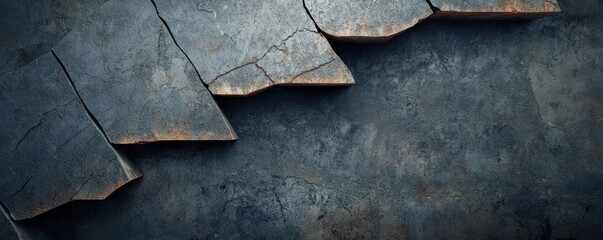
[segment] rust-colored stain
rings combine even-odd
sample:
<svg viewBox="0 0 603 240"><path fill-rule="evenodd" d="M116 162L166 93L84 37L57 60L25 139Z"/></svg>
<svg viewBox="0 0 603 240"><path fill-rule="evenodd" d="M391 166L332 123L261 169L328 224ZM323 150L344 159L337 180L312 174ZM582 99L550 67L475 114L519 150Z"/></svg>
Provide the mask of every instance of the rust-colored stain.
<svg viewBox="0 0 603 240"><path fill-rule="evenodd" d="M227 129L232 133L227 136L223 136L223 134L214 133L210 132L197 132L191 131L190 125L186 124L181 124L178 126L172 127L168 129L164 126L159 125L151 129L151 134L148 136L133 136L123 137L115 140L117 144L143 144L152 142L169 141L201 141L208 140L223 141L236 140L236 136L232 134L233 130L231 129Z"/></svg>
<svg viewBox="0 0 603 240"><path fill-rule="evenodd" d="M473 8L460 8L453 3L446 2L446 6L435 6L441 10L435 12L434 17L439 18L466 19L473 19L478 20L485 19L516 20L533 19L548 16L561 11L560 7L555 0L545 0L540 4L529 3L524 0L518 1L506 1L502 3L484 8L479 9Z"/></svg>
<svg viewBox="0 0 603 240"><path fill-rule="evenodd" d="M415 26L417 24L425 20L427 18L418 18L403 24L393 22L388 22L384 24L377 25L368 23L365 19L360 18L355 23L350 26L340 27L332 27L323 29L327 35L338 40L345 42L374 43L385 42Z"/></svg>
<svg viewBox="0 0 603 240"><path fill-rule="evenodd" d="M500 8L505 10L505 12L515 13L520 12L515 8L515 4L511 3L507 3L500 6L502 7Z"/></svg>

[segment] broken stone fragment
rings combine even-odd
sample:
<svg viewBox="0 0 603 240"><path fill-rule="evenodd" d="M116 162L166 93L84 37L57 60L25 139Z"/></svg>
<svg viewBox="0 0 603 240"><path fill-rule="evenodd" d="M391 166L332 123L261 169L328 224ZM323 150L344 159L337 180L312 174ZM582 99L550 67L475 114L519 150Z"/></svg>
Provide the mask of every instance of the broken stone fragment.
<svg viewBox="0 0 603 240"><path fill-rule="evenodd" d="M353 77L345 65L332 49L323 35L317 32L316 27L307 13L301 0L272 0L226 1L199 1L155 0L159 14L167 23L177 42L199 71L202 80L208 85L211 92L216 95L249 95L274 85L350 85L354 83Z"/></svg>
<svg viewBox="0 0 603 240"><path fill-rule="evenodd" d="M547 16L561 11L561 10L556 0L478 0L430 0L433 6L439 10L435 12L434 17L473 19L532 19Z"/></svg>
<svg viewBox="0 0 603 240"><path fill-rule="evenodd" d="M16 1L0 1L0 77L32 61L38 57L50 51L51 47L95 10L103 4L107 0L20 0Z"/></svg>
<svg viewBox="0 0 603 240"><path fill-rule="evenodd" d="M329 0L304 0L306 6L313 19L321 30L327 34L337 39L360 42L375 41L385 41L390 39L396 35L412 27L433 13L428 3L424 0L387 0L365 1Z"/></svg>
<svg viewBox="0 0 603 240"><path fill-rule="evenodd" d="M19 69L5 76L0 79L0 134L0 155L4 156L0 160L0 200L15 220L30 218L73 200L103 200L119 187L140 176L138 172L130 166L126 159L120 157L89 118L59 64L52 54L48 53Z"/></svg>
<svg viewBox="0 0 603 240"><path fill-rule="evenodd" d="M236 135L209 92L202 83L195 69L175 43L168 30L158 17L152 2L147 0L133 0L131 1L109 1L89 19L59 42L53 49L65 67L84 103L105 131L110 142L117 144L127 144L160 141L202 140L235 140Z"/></svg>

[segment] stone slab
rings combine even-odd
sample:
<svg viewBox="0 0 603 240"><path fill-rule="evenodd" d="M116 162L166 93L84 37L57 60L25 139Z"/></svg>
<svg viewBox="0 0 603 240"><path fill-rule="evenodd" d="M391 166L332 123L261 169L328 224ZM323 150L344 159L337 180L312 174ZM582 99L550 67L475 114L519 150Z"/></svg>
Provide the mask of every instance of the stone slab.
<svg viewBox="0 0 603 240"><path fill-rule="evenodd" d="M16 1L0 1L0 37L0 71L0 77L32 61L38 57L46 53L63 37L82 21L83 21L107 0L20 0Z"/></svg>
<svg viewBox="0 0 603 240"><path fill-rule="evenodd" d="M87 21L60 41L53 49L65 66L86 106L98 121L112 143L119 144L128 144L161 141L205 140L234 140L237 136L198 76L194 67L176 45L168 30L158 17L152 2L147 0L136 0L132 1L109 1Z"/></svg>
<svg viewBox="0 0 603 240"><path fill-rule="evenodd" d="M73 200L90 200L105 199L119 187L140 176L129 164L126 159L119 157L86 114L85 110L73 90L61 67L52 54L48 53L0 79L0 113L0 139L3 144L0 147L0 177L0 200L9 211L12 217L17 220L33 217Z"/></svg>
<svg viewBox="0 0 603 240"><path fill-rule="evenodd" d="M242 1L196 1L156 0L156 4L159 14L166 21L176 40L197 68L203 80L214 95L250 95L274 85L350 85L354 83L353 77L322 34L318 33L314 24L304 8L303 1L291 0L280 1L276 0L262 1L258 0ZM322 69L328 65L329 70ZM308 72L313 72L310 78Z"/></svg>
<svg viewBox="0 0 603 240"><path fill-rule="evenodd" d="M557 0L481 0L477 1L473 0L430 0L433 6L439 10L435 12L434 17L447 18L476 19L532 19L547 16L561 11Z"/></svg>
<svg viewBox="0 0 603 240"><path fill-rule="evenodd" d="M366 1L328 0L304 0L306 7L319 28L328 35L341 40L358 42L385 41L410 28L429 16L433 13L428 3L424 0L382 0Z"/></svg>

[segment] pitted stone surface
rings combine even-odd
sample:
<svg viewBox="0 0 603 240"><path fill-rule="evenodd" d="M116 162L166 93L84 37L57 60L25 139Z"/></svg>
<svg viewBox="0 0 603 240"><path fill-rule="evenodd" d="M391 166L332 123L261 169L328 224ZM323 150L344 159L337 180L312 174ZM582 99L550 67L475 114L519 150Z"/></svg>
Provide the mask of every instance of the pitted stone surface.
<svg viewBox="0 0 603 240"><path fill-rule="evenodd" d="M313 19L321 30L333 37L339 39L353 41L383 41L388 40L400 33L412 27L433 13L428 3L424 0L385 0L367 1L331 0L304 0L307 8Z"/></svg>
<svg viewBox="0 0 603 240"><path fill-rule="evenodd" d="M161 17L166 21L176 40L197 68L203 81L208 84L211 92L216 95L249 95L273 85L349 85L355 82L347 68L331 48L324 36L317 32L314 24L304 8L303 1L297 0L279 1L275 0L263 1L258 0L244 1L196 1L156 0L156 6Z"/></svg>
<svg viewBox="0 0 603 240"><path fill-rule="evenodd" d="M23 0L13 1L8 0L0 2L0 77L28 63L49 51L51 47L82 21L83 21L107 0Z"/></svg>
<svg viewBox="0 0 603 240"><path fill-rule="evenodd" d="M53 49L64 64L85 104L103 128L112 143L125 144L159 141L192 140L235 140L236 135L219 108L199 78L193 66L175 44L167 29L158 17L152 3L146 0L134 1L111 1L106 4L86 22L69 34L60 42Z"/></svg>
<svg viewBox="0 0 603 240"><path fill-rule="evenodd" d="M0 200L8 209L15 220L30 218L73 200L89 200L104 199L116 189L139 176L136 170L132 169L124 158L119 158L93 123L88 117L56 59L49 52L25 66L0 79L0 113L0 139L3 144L0 145L0 177Z"/></svg>
<svg viewBox="0 0 603 240"><path fill-rule="evenodd" d="M465 18L472 19L528 19L541 17L553 14L561 11L557 0L481 0L477 1L473 0L430 0L433 6L439 9L433 16L440 17Z"/></svg>

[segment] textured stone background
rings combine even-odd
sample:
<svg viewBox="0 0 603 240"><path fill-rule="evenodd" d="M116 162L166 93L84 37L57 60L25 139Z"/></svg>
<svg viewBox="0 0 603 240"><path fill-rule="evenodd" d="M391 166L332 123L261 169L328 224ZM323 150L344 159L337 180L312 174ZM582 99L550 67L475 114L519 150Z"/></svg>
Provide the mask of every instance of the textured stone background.
<svg viewBox="0 0 603 240"><path fill-rule="evenodd" d="M239 140L229 143L164 143L121 147L145 176L120 189L106 201L71 203L22 223L57 239L93 239L320 238L465 239L596 239L603 236L603 46L603 2L599 0L559 0L563 13L531 22L463 21L427 21L386 43L373 45L334 45L335 49L349 67L357 84L348 88L275 88L249 98L218 98L218 102L238 134Z"/></svg>

